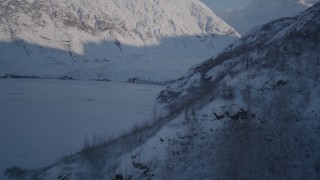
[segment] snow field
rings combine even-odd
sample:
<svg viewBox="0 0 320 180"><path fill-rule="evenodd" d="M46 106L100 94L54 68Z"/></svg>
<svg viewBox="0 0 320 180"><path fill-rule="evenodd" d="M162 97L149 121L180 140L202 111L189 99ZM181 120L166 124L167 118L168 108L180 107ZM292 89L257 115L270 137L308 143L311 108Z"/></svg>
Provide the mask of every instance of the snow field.
<svg viewBox="0 0 320 180"><path fill-rule="evenodd" d="M38 168L44 166L53 162L63 155L79 151L83 144L86 136L90 142L93 136L102 136L107 138L112 135L116 136L128 130L134 125L152 119L154 106L154 101L158 93L164 87L153 85L132 84L108 82L82 81L46 80L6 79L0 79L0 156L0 171L4 171L7 168L14 165L31 168Z"/></svg>

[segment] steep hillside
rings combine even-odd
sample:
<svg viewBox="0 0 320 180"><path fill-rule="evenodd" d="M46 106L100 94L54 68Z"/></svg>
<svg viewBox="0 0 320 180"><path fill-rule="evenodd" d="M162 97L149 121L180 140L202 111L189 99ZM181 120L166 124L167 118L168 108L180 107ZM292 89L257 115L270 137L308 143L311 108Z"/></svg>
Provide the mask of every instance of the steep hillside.
<svg viewBox="0 0 320 180"><path fill-rule="evenodd" d="M174 0L165 1L159 0L151 1L135 0L129 1L121 0L3 0L0 3L0 76L11 74L25 76L36 76L54 78L62 78L112 80L127 80L135 77L147 80L162 81L173 79L186 71L188 67L216 53L226 45L239 37L238 33L218 17L208 8L198 0Z"/></svg>
<svg viewBox="0 0 320 180"><path fill-rule="evenodd" d="M270 21L278 19L278 18L294 16L310 7L316 3L320 0L254 0L242 9L224 12L219 15L228 23L232 26L239 32L242 34L246 34L253 28L264 24Z"/></svg>
<svg viewBox="0 0 320 180"><path fill-rule="evenodd" d="M158 100L169 103L168 114L184 111L193 107L195 111L195 117L197 126L201 126L195 132L199 135L194 137L200 145L197 154L187 162L199 161L185 166L195 170L185 174L185 178L194 175L201 177L205 174L216 179L318 179L320 175L320 56L320 5L319 3L296 17L279 19L264 25L232 45L222 53L198 66L193 67L190 72L164 90ZM178 156L172 166L176 167L180 164ZM176 168L176 172L183 172L183 168ZM199 136L200 132L204 132L203 136ZM193 155L191 150L187 155ZM203 168L198 167L204 164ZM210 168L210 172L205 170Z"/></svg>
<svg viewBox="0 0 320 180"><path fill-rule="evenodd" d="M7 175L43 179L66 178L71 179L104 178L161 179L319 179L320 173L320 65L320 3L295 17L280 19L264 25L251 34L249 34L233 44L222 53L190 69L189 73L167 87L159 97L159 101L167 104L166 112L152 125L147 125L143 128L137 128L131 134L98 146L87 148L75 155L71 156L43 169L29 171L18 168L7 169Z"/></svg>

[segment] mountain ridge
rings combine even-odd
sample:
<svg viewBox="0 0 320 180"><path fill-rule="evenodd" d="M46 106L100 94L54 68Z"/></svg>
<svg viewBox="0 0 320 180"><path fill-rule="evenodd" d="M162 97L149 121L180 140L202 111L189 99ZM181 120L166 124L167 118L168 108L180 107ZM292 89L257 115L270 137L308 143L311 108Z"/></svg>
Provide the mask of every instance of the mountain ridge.
<svg viewBox="0 0 320 180"><path fill-rule="evenodd" d="M207 7L199 1L194 0L182 1L169 1L165 3L159 0L146 2L139 0L132 1L114 0L103 1L99 0L91 1L84 0L80 1L75 0L69 1L64 0L54 1L37 0L33 1L3 1L0 5L2 10L0 23L1 41L6 42L16 39L21 39L30 44L34 44L44 48L59 49L68 52L68 56L60 55L56 57L49 53L37 50L29 51L33 55L32 61L45 65L59 61L61 69L66 69L65 73L47 74L46 71L50 72L50 68L39 69L31 74L23 69L19 69L21 75L38 75L55 77L66 75L78 70L82 79L98 79L98 72L103 72L103 78L107 79L124 81L137 76L144 79L151 79L155 81L172 80L162 71L165 69L157 69L157 61L161 61L169 66L173 66L172 62L176 61L182 63L186 60L189 65L198 62L206 56L208 57L218 52L227 44L238 38L239 34L219 18ZM29 47L25 47L21 50L11 52L9 48L2 48L1 54L8 56L3 61L8 64L17 65L21 59L27 59L29 54L22 50ZM93 68L87 67L85 62L90 61L94 63L94 59L109 59L109 63L98 64ZM90 52L85 52L84 45L89 44L101 44L101 47L96 47ZM149 61L156 75L148 74L148 69L144 69L145 61ZM33 64L28 61L24 64L25 69L32 69ZM70 59L69 55L74 55L76 60L73 64L67 64ZM127 66L133 60L140 66L133 68ZM121 49L121 46L127 46L138 47L134 50L128 49ZM152 52L147 52L144 48L155 46ZM165 55L171 53L175 49L175 58ZM0 71L1 75L12 74L8 68L5 73ZM87 77L86 71L90 72L94 77ZM174 70L170 70L171 75L177 76ZM143 71L142 75L137 74L136 71ZM107 72L117 68L117 72ZM179 74L186 70L181 68ZM124 67L123 72L118 66ZM203 52L207 52L205 56Z"/></svg>

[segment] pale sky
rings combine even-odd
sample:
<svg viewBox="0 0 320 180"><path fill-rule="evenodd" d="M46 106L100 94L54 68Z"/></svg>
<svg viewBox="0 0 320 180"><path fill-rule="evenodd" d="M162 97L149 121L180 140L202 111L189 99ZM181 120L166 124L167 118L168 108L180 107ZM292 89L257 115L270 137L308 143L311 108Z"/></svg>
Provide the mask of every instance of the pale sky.
<svg viewBox="0 0 320 180"><path fill-rule="evenodd" d="M202 0L206 5L213 9L213 11L215 11L219 12L223 11L227 9L237 9L242 7L246 5L253 0Z"/></svg>

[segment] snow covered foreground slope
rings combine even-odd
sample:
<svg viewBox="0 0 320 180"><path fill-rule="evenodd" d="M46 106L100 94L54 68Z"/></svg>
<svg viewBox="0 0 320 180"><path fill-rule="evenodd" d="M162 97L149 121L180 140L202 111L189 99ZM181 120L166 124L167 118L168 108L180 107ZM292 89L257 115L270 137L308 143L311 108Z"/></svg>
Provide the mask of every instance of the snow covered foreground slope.
<svg viewBox="0 0 320 180"><path fill-rule="evenodd" d="M278 19L278 18L295 16L313 5L320 0L254 0L242 9L227 11L220 14L222 18L239 32L239 33L244 34L248 33L254 27L262 25L270 21Z"/></svg>
<svg viewBox="0 0 320 180"><path fill-rule="evenodd" d="M51 78L114 80L126 80L136 77L142 79L154 81L164 81L171 80L180 76L191 66L215 54L231 42L239 37L238 33L218 17L207 7L198 0L156 0L150 1L136 0L15 0L1 0L0 5L0 76L11 74L22 76L37 76Z"/></svg>
<svg viewBox="0 0 320 180"><path fill-rule="evenodd" d="M6 174L28 178L51 179L105 179L119 177L138 179L319 179L320 175L320 107L320 2L314 6L296 17L281 19L264 25L256 31L244 37L232 45L222 53L198 66L193 67L190 72L172 84L159 96L159 100L167 104L167 113L154 124L135 131L131 134L105 144L87 149L43 169L28 171L18 168L9 169Z"/></svg>

